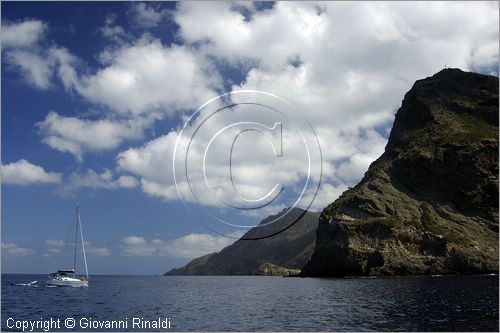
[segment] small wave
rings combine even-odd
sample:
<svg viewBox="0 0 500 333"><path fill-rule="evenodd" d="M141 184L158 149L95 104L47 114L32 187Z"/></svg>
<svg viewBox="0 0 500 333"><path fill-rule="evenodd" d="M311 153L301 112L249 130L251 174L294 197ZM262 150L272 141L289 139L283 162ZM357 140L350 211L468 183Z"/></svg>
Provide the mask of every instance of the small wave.
<svg viewBox="0 0 500 333"><path fill-rule="evenodd" d="M38 281L33 281L28 283L24 283L14 284L17 286L23 286L34 287L38 287L39 285L38 286Z"/></svg>

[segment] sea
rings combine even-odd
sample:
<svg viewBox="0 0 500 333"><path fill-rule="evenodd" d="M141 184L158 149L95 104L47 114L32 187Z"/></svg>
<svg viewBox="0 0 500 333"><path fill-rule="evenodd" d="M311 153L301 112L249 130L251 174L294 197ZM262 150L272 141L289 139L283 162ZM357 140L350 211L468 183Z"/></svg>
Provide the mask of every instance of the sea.
<svg viewBox="0 0 500 333"><path fill-rule="evenodd" d="M293 278L254 276L91 276L89 288L49 287L43 285L46 275L19 275L3 274L1 284L1 331L126 331L495 331L499 329L499 276L441 276L365 278ZM39 281L39 287L21 285L35 280Z"/></svg>

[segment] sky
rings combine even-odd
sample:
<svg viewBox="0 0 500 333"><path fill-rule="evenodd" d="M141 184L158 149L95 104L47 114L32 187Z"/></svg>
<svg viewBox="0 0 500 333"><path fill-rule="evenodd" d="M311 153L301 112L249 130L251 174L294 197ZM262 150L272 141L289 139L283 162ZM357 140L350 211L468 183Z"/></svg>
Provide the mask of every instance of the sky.
<svg viewBox="0 0 500 333"><path fill-rule="evenodd" d="M360 180L370 164L383 153L395 114L405 94L415 82L448 67L498 76L498 2L377 2L373 3L309 2L201 2L1 2L1 163L2 189L1 245L2 273L47 273L66 267L76 204L80 207L90 274L161 274L200 255L217 251L228 245L263 218L292 206L319 211Z"/></svg>

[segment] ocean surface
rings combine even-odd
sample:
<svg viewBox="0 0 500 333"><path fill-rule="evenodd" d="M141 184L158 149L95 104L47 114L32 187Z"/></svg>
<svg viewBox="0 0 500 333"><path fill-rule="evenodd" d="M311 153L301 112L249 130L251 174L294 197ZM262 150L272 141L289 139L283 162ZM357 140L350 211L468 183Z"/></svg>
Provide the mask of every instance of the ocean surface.
<svg viewBox="0 0 500 333"><path fill-rule="evenodd" d="M498 276L422 277L323 279L267 277L190 277L168 276L91 276L90 288L50 288L45 286L33 287L15 285L36 280L44 283L46 275L14 275L4 274L2 278L1 300L2 330L20 330L12 326L22 327L23 321L39 322L37 331L43 331L43 322L52 319L50 331L72 330L65 327L65 319L70 317L75 325L74 331L325 331L365 331L369 330L414 331L498 331L499 323ZM153 322L169 324L170 328L133 328L134 318L137 325L148 321L151 327ZM108 329L99 327L108 321L126 323L127 327ZM58 318L60 327L55 327Z"/></svg>

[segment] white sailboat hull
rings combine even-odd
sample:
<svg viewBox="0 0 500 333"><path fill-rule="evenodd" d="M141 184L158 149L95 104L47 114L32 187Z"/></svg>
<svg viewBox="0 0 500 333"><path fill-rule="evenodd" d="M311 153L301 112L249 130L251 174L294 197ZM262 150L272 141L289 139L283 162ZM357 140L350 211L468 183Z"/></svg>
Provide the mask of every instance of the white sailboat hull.
<svg viewBox="0 0 500 333"><path fill-rule="evenodd" d="M52 278L54 279L49 279L46 283L46 285L52 286L65 287L88 287L90 283L86 280L82 280L77 278L60 278L62 279Z"/></svg>

